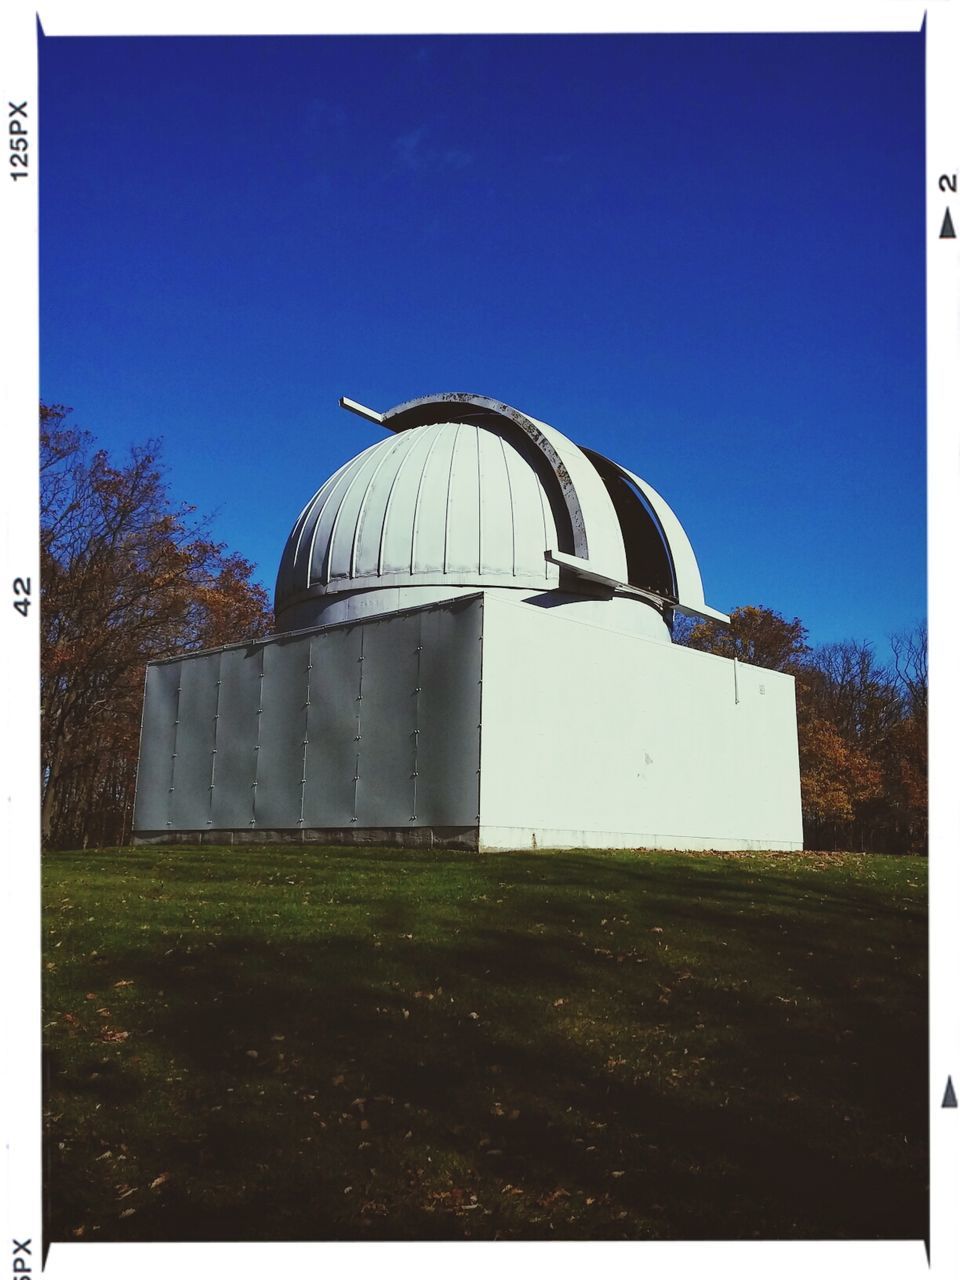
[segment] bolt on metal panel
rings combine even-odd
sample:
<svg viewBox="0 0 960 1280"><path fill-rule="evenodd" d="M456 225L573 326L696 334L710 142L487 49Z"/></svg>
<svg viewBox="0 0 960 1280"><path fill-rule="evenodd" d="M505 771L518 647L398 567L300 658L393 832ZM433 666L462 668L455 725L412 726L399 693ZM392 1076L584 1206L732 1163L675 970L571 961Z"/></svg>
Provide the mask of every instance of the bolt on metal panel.
<svg viewBox="0 0 960 1280"><path fill-rule="evenodd" d="M149 664L146 674L134 821L134 830L165 830L170 814L170 791L175 761L180 675L180 663Z"/></svg>
<svg viewBox="0 0 960 1280"><path fill-rule="evenodd" d="M303 795L303 825L307 828L344 827L354 824L358 735L362 727L362 637L365 624L355 624L316 633L313 638L307 719L306 766L302 775L306 779Z"/></svg>
<svg viewBox="0 0 960 1280"><path fill-rule="evenodd" d="M418 820L422 825L445 826L469 825L477 821L479 794L481 689L481 666L483 606L480 596L442 604L421 611L422 676L418 705L417 767L418 773L417 806Z"/></svg>
<svg viewBox="0 0 960 1280"><path fill-rule="evenodd" d="M263 688L260 727L256 797L256 826L263 829L301 827L307 727L312 636L306 635L267 644L263 649Z"/></svg>
<svg viewBox="0 0 960 1280"><path fill-rule="evenodd" d="M250 826L255 817L258 749L258 713L260 709L264 645L251 646L226 650L221 654L218 678L220 682L216 727L216 755L211 816L213 828L218 830Z"/></svg>
<svg viewBox="0 0 960 1280"><path fill-rule="evenodd" d="M386 827L410 823L414 813L414 785L415 731L417 727L419 617L411 612L371 620L363 624L363 695L360 740L358 744L357 823L360 827Z"/></svg>
<svg viewBox="0 0 960 1280"><path fill-rule="evenodd" d="M212 790L215 784L216 718L218 713L220 653L183 658L179 663L181 694L171 801L170 821L173 829L204 829L212 826Z"/></svg>

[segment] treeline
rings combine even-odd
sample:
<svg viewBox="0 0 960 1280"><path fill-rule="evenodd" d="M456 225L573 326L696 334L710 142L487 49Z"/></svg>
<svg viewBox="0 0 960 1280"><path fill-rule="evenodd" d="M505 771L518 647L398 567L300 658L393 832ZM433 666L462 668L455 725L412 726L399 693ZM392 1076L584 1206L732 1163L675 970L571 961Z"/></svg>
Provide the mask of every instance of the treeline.
<svg viewBox="0 0 960 1280"><path fill-rule="evenodd" d="M767 608L748 606L733 610L730 626L678 618L673 639L688 646L792 674L796 680L798 727L805 848L811 849L925 853L927 848L927 640L925 623L890 638L892 660L888 665L879 662L869 642L847 641L812 647L800 619L787 620Z"/></svg>
<svg viewBox="0 0 960 1280"><path fill-rule="evenodd" d="M121 844L130 839L145 666L148 659L267 633L271 624L266 592L250 580L253 566L212 539L192 506L171 502L154 441L131 449L124 461L113 462L88 434L67 425L68 408L40 406L41 518L41 755L42 833L45 844L60 847Z"/></svg>

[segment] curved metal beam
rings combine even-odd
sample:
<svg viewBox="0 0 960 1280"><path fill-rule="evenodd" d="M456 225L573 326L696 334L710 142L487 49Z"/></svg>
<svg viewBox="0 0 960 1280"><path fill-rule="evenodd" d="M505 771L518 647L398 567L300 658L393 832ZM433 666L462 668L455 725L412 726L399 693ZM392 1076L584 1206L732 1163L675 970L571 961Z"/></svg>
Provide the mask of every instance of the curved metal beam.
<svg viewBox="0 0 960 1280"><path fill-rule="evenodd" d="M570 520L575 555L580 559L589 560L589 548L585 519L574 481L566 464L537 422L513 407L489 397L467 393L441 393L436 395L421 397L398 405L381 415L382 425L398 433L436 420L433 413L447 405L460 405L472 407L505 420L518 428L529 439L545 458L558 483L560 494Z"/></svg>

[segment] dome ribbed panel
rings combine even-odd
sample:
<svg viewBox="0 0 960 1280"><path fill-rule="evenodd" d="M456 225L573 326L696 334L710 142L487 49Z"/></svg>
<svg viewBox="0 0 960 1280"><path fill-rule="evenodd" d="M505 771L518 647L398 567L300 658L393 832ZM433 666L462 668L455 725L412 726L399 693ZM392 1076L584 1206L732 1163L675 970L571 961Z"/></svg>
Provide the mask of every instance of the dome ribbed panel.
<svg viewBox="0 0 960 1280"><path fill-rule="evenodd" d="M445 573L466 574L478 574L481 556L480 537L478 449L477 440L479 429L473 426L462 425L457 432L448 479L447 506L443 568Z"/></svg>
<svg viewBox="0 0 960 1280"><path fill-rule="evenodd" d="M506 451L510 448L498 432L480 430L477 434L479 452L478 465L482 506L481 529L481 572L515 571L514 516Z"/></svg>
<svg viewBox="0 0 960 1280"><path fill-rule="evenodd" d="M444 573L444 550L447 544L448 496L450 475L459 433L468 429L459 424L438 424L428 429L437 434L426 456L418 481L412 535L412 551L411 572L416 573Z"/></svg>
<svg viewBox="0 0 960 1280"><path fill-rule="evenodd" d="M381 535L380 557L383 574L411 573L413 561L413 533L421 475L431 451L436 447L442 431L440 427L430 426L399 434L398 440L402 445L397 471L388 500Z"/></svg>
<svg viewBox="0 0 960 1280"><path fill-rule="evenodd" d="M559 570L545 561L544 552L560 546L546 484L550 483L523 441L514 439L509 427L468 421L435 423L407 429L378 442L342 466L303 508L287 543L277 578L276 613L305 596L427 581L454 586L485 585L550 586L559 582Z"/></svg>
<svg viewBox="0 0 960 1280"><path fill-rule="evenodd" d="M376 471L379 460L378 456L389 441L384 441L362 456L357 467L352 469L346 482L329 505L335 508L328 535L324 538L326 510L318 525L319 532L314 548L311 574L313 581L331 582L352 577L354 541L359 525L363 503Z"/></svg>
<svg viewBox="0 0 960 1280"><path fill-rule="evenodd" d="M351 576L379 575L388 501L396 490L401 468L410 451L402 436L386 443L393 447L378 450L376 468L367 476L365 491L362 497L353 543Z"/></svg>
<svg viewBox="0 0 960 1280"><path fill-rule="evenodd" d="M277 600L307 589L311 583L310 564L311 560L310 549L314 542L318 521L345 478L376 445L374 445L340 467L310 500L303 509L287 542L278 575L276 594Z"/></svg>

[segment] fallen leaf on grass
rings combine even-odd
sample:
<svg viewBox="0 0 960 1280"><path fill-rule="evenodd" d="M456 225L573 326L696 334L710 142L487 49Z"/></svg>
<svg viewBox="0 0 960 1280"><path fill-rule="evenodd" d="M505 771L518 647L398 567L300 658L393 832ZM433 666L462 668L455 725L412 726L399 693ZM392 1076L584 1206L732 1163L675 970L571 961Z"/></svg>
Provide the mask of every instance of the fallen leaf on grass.
<svg viewBox="0 0 960 1280"><path fill-rule="evenodd" d="M149 1185L151 1190L155 1190L167 1181L169 1180L170 1174L167 1172L163 1172L156 1177Z"/></svg>
<svg viewBox="0 0 960 1280"><path fill-rule="evenodd" d="M131 1216L137 1212L134 1208L128 1208L123 1211L118 1215L122 1218L125 1218Z"/></svg>

